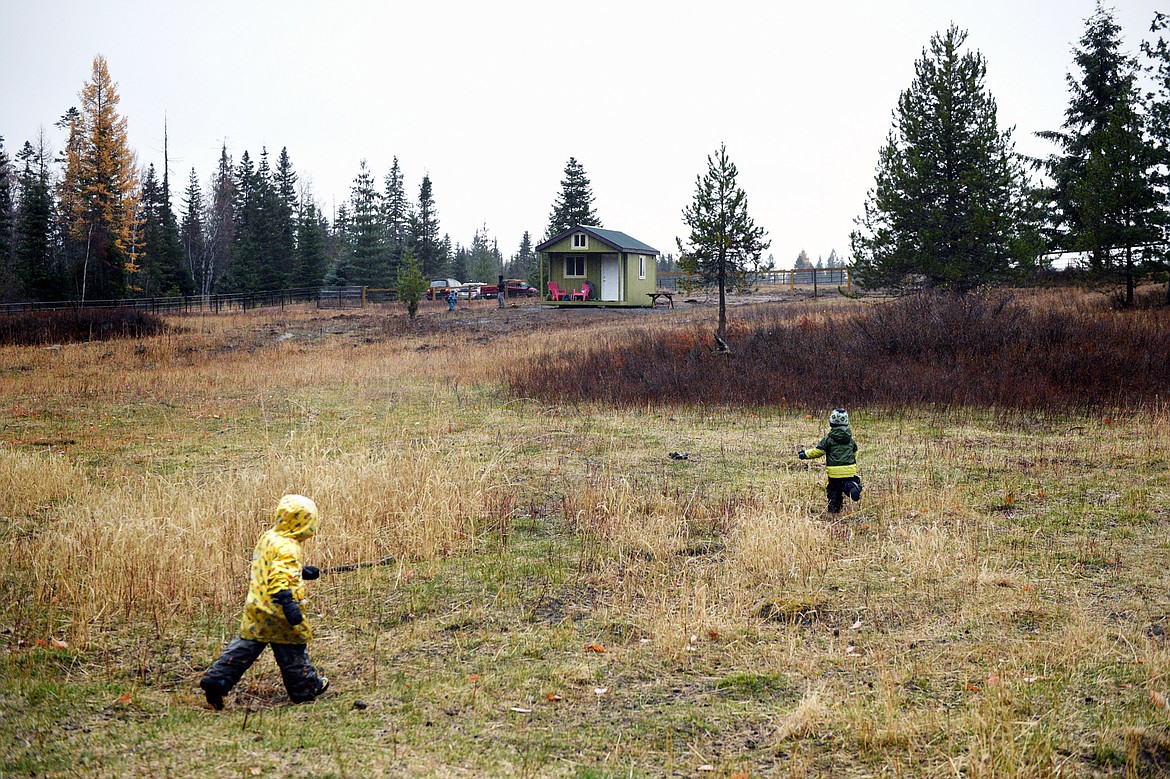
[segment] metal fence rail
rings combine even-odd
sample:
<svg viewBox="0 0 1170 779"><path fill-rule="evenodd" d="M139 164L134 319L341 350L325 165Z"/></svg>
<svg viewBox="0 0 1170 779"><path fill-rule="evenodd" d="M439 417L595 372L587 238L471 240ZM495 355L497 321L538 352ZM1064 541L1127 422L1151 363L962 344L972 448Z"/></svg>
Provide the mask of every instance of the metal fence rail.
<svg viewBox="0 0 1170 779"><path fill-rule="evenodd" d="M780 270L748 274L748 286L786 286L794 295L796 287L813 287L815 293L821 286L829 288L843 286L852 291L852 269L848 268L806 269ZM685 285L686 274L679 271L660 271L657 275L659 289L674 291Z"/></svg>
<svg viewBox="0 0 1170 779"><path fill-rule="evenodd" d="M300 288L294 289L259 292L148 298L134 298L107 300L26 302L20 303L0 303L0 314L44 310L67 310L119 308L169 314L215 314L249 310L257 308L274 307L317 301L322 288Z"/></svg>

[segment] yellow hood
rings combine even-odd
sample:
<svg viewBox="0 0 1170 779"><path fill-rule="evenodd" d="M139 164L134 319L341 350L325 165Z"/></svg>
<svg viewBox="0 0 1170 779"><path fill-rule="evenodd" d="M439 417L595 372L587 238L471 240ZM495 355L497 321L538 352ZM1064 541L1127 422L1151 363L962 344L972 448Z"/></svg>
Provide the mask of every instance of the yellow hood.
<svg viewBox="0 0 1170 779"><path fill-rule="evenodd" d="M299 541L303 541L311 537L316 533L318 524L318 510L314 501L302 495L290 494L283 497L278 505L276 513L276 523L274 529L281 535Z"/></svg>

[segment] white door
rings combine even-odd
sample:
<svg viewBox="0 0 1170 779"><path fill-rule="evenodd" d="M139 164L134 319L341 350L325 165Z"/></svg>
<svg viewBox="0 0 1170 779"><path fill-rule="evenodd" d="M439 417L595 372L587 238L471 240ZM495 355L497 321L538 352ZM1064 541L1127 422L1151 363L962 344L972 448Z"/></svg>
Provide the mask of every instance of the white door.
<svg viewBox="0 0 1170 779"><path fill-rule="evenodd" d="M600 300L605 301L620 301L620 281L619 270L620 266L618 257L613 255L604 255L601 261L601 279Z"/></svg>

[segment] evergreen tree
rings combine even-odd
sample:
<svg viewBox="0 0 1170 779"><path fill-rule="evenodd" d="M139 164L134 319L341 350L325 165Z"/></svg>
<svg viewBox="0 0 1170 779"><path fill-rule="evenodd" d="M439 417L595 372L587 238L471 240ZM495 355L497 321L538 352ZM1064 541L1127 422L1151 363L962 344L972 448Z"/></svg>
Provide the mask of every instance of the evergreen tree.
<svg viewBox="0 0 1170 779"><path fill-rule="evenodd" d="M325 218L318 208L310 193L304 192L300 199L300 207L297 224L297 264L293 282L294 286L311 287L320 286L324 281L328 264L328 226Z"/></svg>
<svg viewBox="0 0 1170 779"><path fill-rule="evenodd" d="M233 237L231 249L232 262L224 271L222 282L224 292L253 292L260 289L259 271L261 248L258 239L261 217L260 197L257 173L249 152L245 149L234 169L233 178L235 185L233 211Z"/></svg>
<svg viewBox="0 0 1170 779"><path fill-rule="evenodd" d="M55 215L52 187L43 133L36 148L27 140L17 155L18 166L16 220L14 234L14 268L20 283L22 297L31 300L59 300L67 296L67 283L55 261L53 239Z"/></svg>
<svg viewBox="0 0 1170 779"><path fill-rule="evenodd" d="M470 249L459 244L456 244L451 252L448 271L453 278L460 281L468 281L471 277L471 270L472 258Z"/></svg>
<svg viewBox="0 0 1170 779"><path fill-rule="evenodd" d="M390 282L388 255L380 194L376 191L374 178L363 158L351 189L348 236L351 252L351 270L350 283L363 286L386 287Z"/></svg>
<svg viewBox="0 0 1170 779"><path fill-rule="evenodd" d="M134 240L138 225L138 177L134 156L128 145L127 120L116 112L120 99L104 58L98 54L93 60L91 77L80 92L81 108L71 118L69 139L66 149L66 169L60 187L61 208L69 226L69 239L74 243L80 262L75 271L79 298L121 298L126 292L130 275L137 271Z"/></svg>
<svg viewBox="0 0 1170 779"><path fill-rule="evenodd" d="M539 280L532 282L532 276L538 274L539 270L536 265L532 241L529 231L524 231L518 248L508 264L506 274L511 278L528 279L533 286L539 286Z"/></svg>
<svg viewBox="0 0 1170 779"><path fill-rule="evenodd" d="M502 273L502 266L499 260L499 253L494 241L489 235L487 226L485 223L474 235L470 250L468 278L478 281L491 283L496 281L498 276Z"/></svg>
<svg viewBox="0 0 1170 779"><path fill-rule="evenodd" d="M421 265L409 248L404 252L397 270L396 284L397 298L406 306L409 318L413 319L417 313L421 299L427 288L427 278L423 273Z"/></svg>
<svg viewBox="0 0 1170 779"><path fill-rule="evenodd" d="M274 207L273 226L275 228L273 252L281 288L292 287L299 260L296 255L296 238L298 226L298 206L297 175L294 170L286 147L282 147L275 172L275 182L276 198L273 202Z"/></svg>
<svg viewBox="0 0 1170 779"><path fill-rule="evenodd" d="M1026 177L1012 146L1010 131L1000 132L997 126L996 103L985 87L986 60L977 52L961 53L967 34L952 25L943 36L935 34L915 65L915 80L899 98L893 126L880 153L875 188L868 193L863 213L851 238L856 265L867 286L900 289L925 285L963 292L985 284L1008 280L1033 264L1039 248L1029 220Z"/></svg>
<svg viewBox="0 0 1170 779"><path fill-rule="evenodd" d="M140 200L142 219L142 231L144 247L140 254L140 270L137 279L144 297L173 296L188 293L192 285L185 271L177 225L169 203L169 193L165 175L163 181L159 183L153 164L150 164L142 178Z"/></svg>
<svg viewBox="0 0 1170 779"><path fill-rule="evenodd" d="M1160 196L1167 199L1170 188L1170 178L1167 174L1167 168L1170 161L1170 43L1160 34L1155 41L1144 41L1141 47L1149 62L1153 77L1154 91L1148 96L1147 127L1161 164L1152 179ZM1167 224L1163 222L1155 226L1159 234L1155 239L1155 245L1150 253L1150 262L1160 264L1163 273L1170 269L1170 253L1167 246ZM1161 33L1170 27L1170 16L1156 12L1150 28L1150 33ZM1166 304L1170 305L1170 274L1166 274L1167 284Z"/></svg>
<svg viewBox="0 0 1170 779"><path fill-rule="evenodd" d="M696 189L692 203L683 210L683 219L691 231L686 245L679 239L680 265L684 271L717 284L719 296L719 319L715 339L723 351L730 351L724 339L726 331L726 290L729 285L743 286L745 276L761 269L760 256L769 246L764 228L756 226L747 209L746 193L737 184L738 169L728 157L723 144L714 157L707 156L707 173L696 177Z"/></svg>
<svg viewBox="0 0 1170 779"><path fill-rule="evenodd" d="M351 255L349 233L349 218L347 205L343 202L338 208L331 242L330 261L330 268L325 280L327 286L343 286L351 284L351 279L350 259Z"/></svg>
<svg viewBox="0 0 1170 779"><path fill-rule="evenodd" d="M230 270L233 264L236 227L236 207L238 192L232 160L224 145L221 149L221 156L212 181L212 198L206 222L206 264L201 279L200 294L207 295L213 292L226 291L226 285L222 285L222 279Z"/></svg>
<svg viewBox="0 0 1170 779"><path fill-rule="evenodd" d="M444 241L440 237L440 225L434 200L432 184L429 174L425 174L421 183L417 206L411 220L411 242L414 253L421 265L424 275L430 278L440 278L446 276L447 268L447 256L450 249L449 240L444 247Z"/></svg>
<svg viewBox="0 0 1170 779"><path fill-rule="evenodd" d="M0 296L6 300L17 299L19 291L14 264L15 176L12 161L4 148L3 137L0 135Z"/></svg>
<svg viewBox="0 0 1170 779"><path fill-rule="evenodd" d="M209 290L209 254L207 247L205 224L205 215L206 207L195 169L191 168L189 179L183 198L179 235L184 265L198 294L207 294Z"/></svg>
<svg viewBox="0 0 1170 779"><path fill-rule="evenodd" d="M811 269L813 266L806 252L803 248L794 262L794 269Z"/></svg>
<svg viewBox="0 0 1170 779"><path fill-rule="evenodd" d="M545 236L546 240L578 225L586 226L603 227L593 207L594 197L589 180L586 175L583 167L574 157L570 157L564 169L564 177L561 182L561 190L554 202Z"/></svg>
<svg viewBox="0 0 1170 779"><path fill-rule="evenodd" d="M1082 74L1079 79L1071 73L1067 77L1071 95L1062 130L1037 133L1057 146L1059 151L1039 163L1052 181L1042 192L1050 204L1049 238L1054 248L1087 254L1090 273L1099 280L1124 279L1127 303L1132 305L1135 281L1148 261L1165 225L1165 198L1156 185L1159 164L1165 159L1155 146L1147 141L1144 116L1140 115L1136 60L1121 51L1120 29L1109 11L1097 4L1073 57ZM1155 128L1159 127L1159 112L1154 110Z"/></svg>
<svg viewBox="0 0 1170 779"><path fill-rule="evenodd" d="M404 187L404 179L396 155L391 168L384 181L383 207L388 255L391 273L396 276L398 264L410 240L411 234L410 230L412 213L411 206Z"/></svg>

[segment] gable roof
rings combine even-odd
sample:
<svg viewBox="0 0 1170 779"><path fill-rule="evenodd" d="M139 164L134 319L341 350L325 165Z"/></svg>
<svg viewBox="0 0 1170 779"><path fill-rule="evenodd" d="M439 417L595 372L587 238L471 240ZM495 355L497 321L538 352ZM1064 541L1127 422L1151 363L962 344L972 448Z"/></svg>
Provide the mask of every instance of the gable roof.
<svg viewBox="0 0 1170 779"><path fill-rule="evenodd" d="M609 247L618 251L658 255L658 250L622 232L595 227L577 225L555 236L535 247L534 251L543 251L574 233L582 232Z"/></svg>

